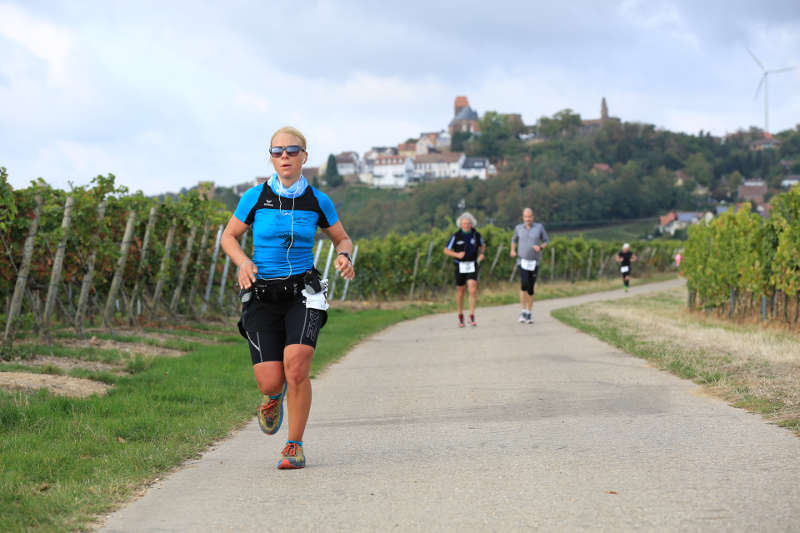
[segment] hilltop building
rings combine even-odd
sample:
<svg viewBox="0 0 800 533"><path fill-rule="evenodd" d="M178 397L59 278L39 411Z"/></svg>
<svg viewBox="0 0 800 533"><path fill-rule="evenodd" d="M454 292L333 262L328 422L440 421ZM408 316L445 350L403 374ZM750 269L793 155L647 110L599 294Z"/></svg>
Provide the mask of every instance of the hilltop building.
<svg viewBox="0 0 800 533"><path fill-rule="evenodd" d="M581 131L581 135L590 135L600 130L606 122L613 121L620 122L620 118L609 116L607 103L605 97L602 97L601 102L601 117L598 119L591 119L583 120L583 127Z"/></svg>
<svg viewBox="0 0 800 533"><path fill-rule="evenodd" d="M760 179L753 179L749 180L745 180L737 189L738 197L738 201L749 201L756 205L760 205L764 203L764 197L767 192L767 185L765 181Z"/></svg>
<svg viewBox="0 0 800 533"><path fill-rule="evenodd" d="M358 153L353 151L346 151L348 152L343 152L335 156L338 175L345 176L356 174L358 170L359 158Z"/></svg>
<svg viewBox="0 0 800 533"><path fill-rule="evenodd" d="M448 131L451 136L459 132L465 132L474 133L479 131L478 120L479 120L478 113L470 107L468 100L466 96L456 96L454 106L454 116L449 125Z"/></svg>
<svg viewBox="0 0 800 533"><path fill-rule="evenodd" d="M774 138L771 134L765 132L763 138L752 141L749 145L749 151L760 151L772 149L779 149L782 143L779 140Z"/></svg>

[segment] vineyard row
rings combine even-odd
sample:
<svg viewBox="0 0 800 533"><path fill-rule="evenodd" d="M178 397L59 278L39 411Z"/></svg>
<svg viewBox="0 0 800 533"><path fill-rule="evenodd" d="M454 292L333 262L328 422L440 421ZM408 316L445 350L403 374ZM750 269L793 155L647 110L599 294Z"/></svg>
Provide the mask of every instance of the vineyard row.
<svg viewBox="0 0 800 533"><path fill-rule="evenodd" d="M691 227L680 271L687 279L689 290L689 307L703 309L733 318L748 318L761 321L774 320L797 326L800 318L800 188L796 187L789 191L773 197L770 203L769 219L765 220L745 203L735 212L731 210L709 223L704 223Z"/></svg>
<svg viewBox="0 0 800 533"><path fill-rule="evenodd" d="M159 321L175 316L230 315L238 310L235 269L220 248L221 228L231 215L222 206L195 193L162 202L117 187L111 177L98 176L89 187L60 192L39 181L24 189L0 188L0 237L2 246L0 288L5 320L4 345L10 346L19 323L47 339L53 322L71 325L79 334L87 324L99 324L111 329L117 325ZM385 299L430 297L452 284L453 264L442 252L450 233L439 229L426 234L388 237L358 241L355 257L357 276L353 283L345 282L330 272L333 248L320 240L315 249L315 263L331 280L329 298ZM554 238L541 260L539 279L590 279L617 273L614 259L620 243ZM511 281L515 273L515 260L509 256L511 231L489 226L480 229L487 244L487 254L479 272L481 282ZM639 270L663 270L670 267L677 243L663 241L638 244ZM241 243L246 252L252 254L252 240L246 232Z"/></svg>

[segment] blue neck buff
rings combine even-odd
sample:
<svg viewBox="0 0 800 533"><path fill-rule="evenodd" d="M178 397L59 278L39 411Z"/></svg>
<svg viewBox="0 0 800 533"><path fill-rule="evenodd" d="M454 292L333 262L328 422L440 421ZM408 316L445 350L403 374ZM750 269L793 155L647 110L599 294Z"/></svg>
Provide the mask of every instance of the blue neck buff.
<svg viewBox="0 0 800 533"><path fill-rule="evenodd" d="M274 173L269 181L269 185L274 192L280 196L288 198L296 198L302 195L308 186L308 183L306 179L303 175L293 184L288 188L284 186L278 178L277 173Z"/></svg>

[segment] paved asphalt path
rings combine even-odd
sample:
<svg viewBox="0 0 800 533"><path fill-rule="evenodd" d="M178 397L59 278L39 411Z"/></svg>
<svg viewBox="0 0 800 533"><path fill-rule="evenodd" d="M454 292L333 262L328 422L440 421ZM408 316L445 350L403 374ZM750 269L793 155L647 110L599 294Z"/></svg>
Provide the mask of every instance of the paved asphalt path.
<svg viewBox="0 0 800 533"><path fill-rule="evenodd" d="M631 531L800 531L800 439L758 417L703 395L695 384L676 378L549 317L551 309L593 300L625 297L622 291L536 303L534 326L517 323L517 306L478 309L478 328L457 329L454 314L430 316L399 324L367 340L314 381L314 401L304 446L310 466L301 471L279 471L274 468L287 433L285 425L276 437L261 434L255 421L148 490L145 495L106 519L102 532L214 531ZM632 288L630 295L678 285L680 280Z"/></svg>

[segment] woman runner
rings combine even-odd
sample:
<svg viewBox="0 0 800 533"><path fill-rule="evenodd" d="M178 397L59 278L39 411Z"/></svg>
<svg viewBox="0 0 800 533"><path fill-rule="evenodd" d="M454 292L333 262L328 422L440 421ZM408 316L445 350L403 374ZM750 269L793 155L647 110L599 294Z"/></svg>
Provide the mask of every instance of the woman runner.
<svg viewBox="0 0 800 533"><path fill-rule="evenodd" d="M279 469L304 468L303 436L309 414L312 396L309 371L319 332L327 320L326 280L321 280L315 268L312 250L318 225L332 241L338 254L334 263L336 270L347 280L355 276L351 260L353 245L339 220L333 204L327 195L309 185L302 173L302 166L308 159L305 137L296 129L288 126L277 130L271 139L269 153L275 172L268 180L244 193L222 236L222 247L239 269L238 277L243 307L238 329L248 341L256 381L264 398L258 410L259 426L265 434L275 434L280 428L283 416L283 397L287 398L289 438L277 463ZM253 258L248 257L240 247L238 239L248 228L252 228L254 247Z"/></svg>

